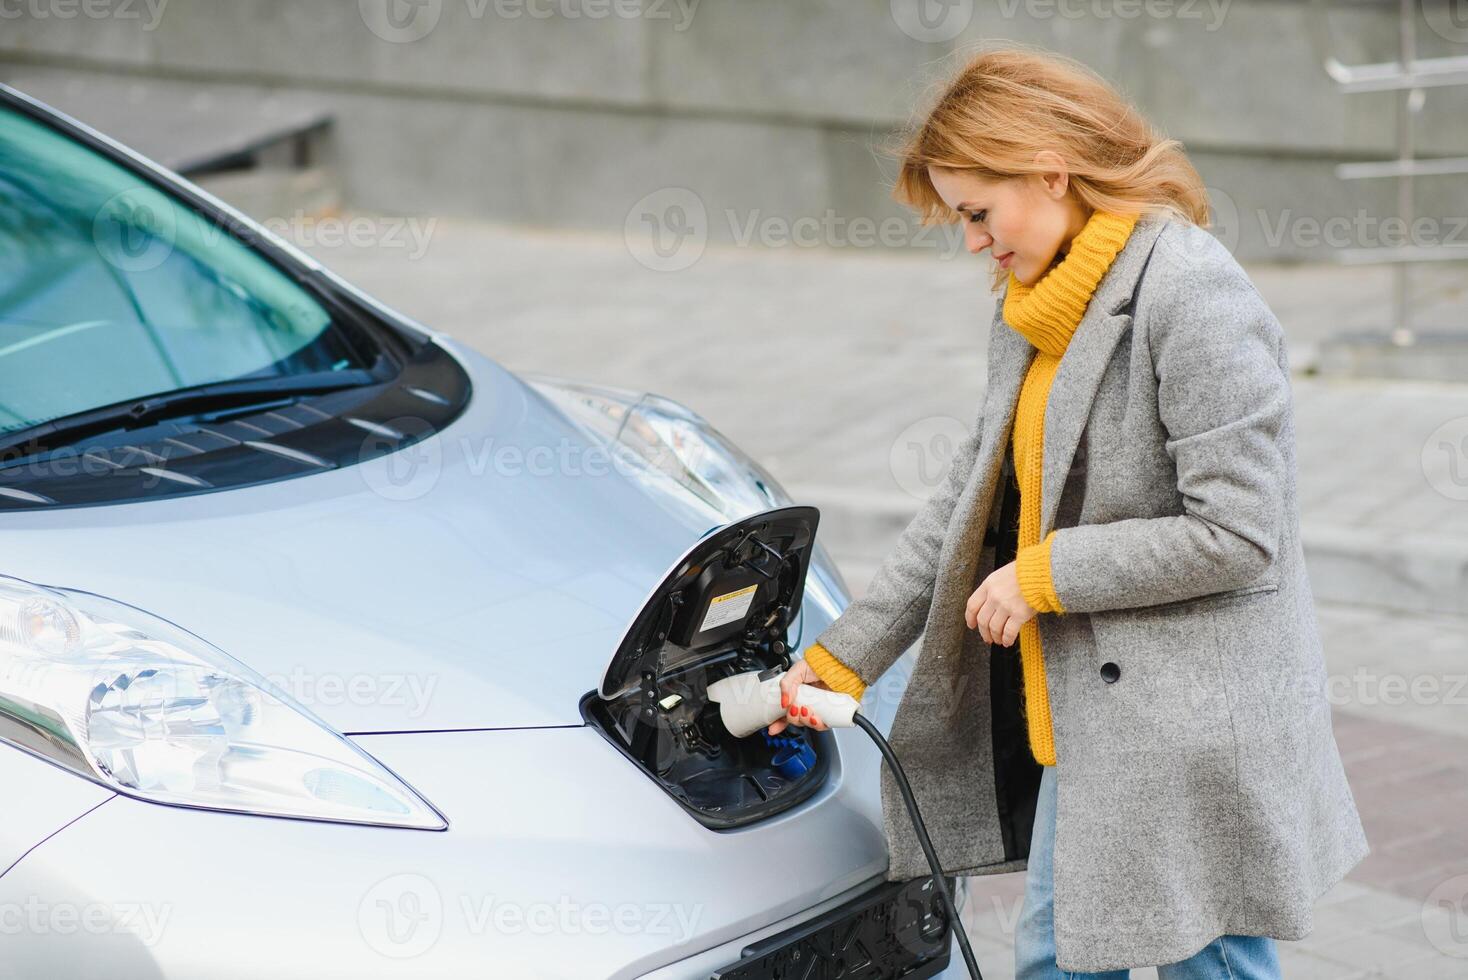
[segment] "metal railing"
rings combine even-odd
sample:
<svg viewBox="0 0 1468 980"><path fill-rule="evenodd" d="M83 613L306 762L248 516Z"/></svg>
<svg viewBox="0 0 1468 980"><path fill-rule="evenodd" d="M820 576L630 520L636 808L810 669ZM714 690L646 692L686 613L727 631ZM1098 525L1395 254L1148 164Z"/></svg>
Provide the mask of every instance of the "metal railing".
<svg viewBox="0 0 1468 980"><path fill-rule="evenodd" d="M1399 92L1396 123L1397 158L1389 160L1342 163L1335 166L1335 176L1344 180L1397 179L1397 213L1406 227L1411 228L1415 222L1414 178L1468 174L1468 157L1416 158L1416 118L1426 101L1426 89L1468 84L1468 56L1417 58L1417 34L1420 0L1398 0L1398 60L1375 64L1345 65L1327 51L1329 41L1322 40L1329 0L1312 0L1315 9L1315 47L1324 69L1342 93ZM1413 344L1416 338L1411 320L1409 271L1412 263L1468 260L1468 248L1460 244L1404 244L1341 249L1334 254L1343 264L1393 263L1394 288L1390 340L1397 345Z"/></svg>

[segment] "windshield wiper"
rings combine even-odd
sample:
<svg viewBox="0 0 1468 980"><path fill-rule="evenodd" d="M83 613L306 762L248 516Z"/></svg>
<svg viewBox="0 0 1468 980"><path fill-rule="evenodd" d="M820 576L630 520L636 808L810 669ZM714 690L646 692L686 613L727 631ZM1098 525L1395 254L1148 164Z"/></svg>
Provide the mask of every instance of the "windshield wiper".
<svg viewBox="0 0 1468 980"><path fill-rule="evenodd" d="M293 375L214 382L126 400L48 420L0 438L0 458L17 447L34 445L33 452L59 447L92 435L136 428L172 417L245 406L271 400L325 393L379 383L383 380L366 369L353 368Z"/></svg>

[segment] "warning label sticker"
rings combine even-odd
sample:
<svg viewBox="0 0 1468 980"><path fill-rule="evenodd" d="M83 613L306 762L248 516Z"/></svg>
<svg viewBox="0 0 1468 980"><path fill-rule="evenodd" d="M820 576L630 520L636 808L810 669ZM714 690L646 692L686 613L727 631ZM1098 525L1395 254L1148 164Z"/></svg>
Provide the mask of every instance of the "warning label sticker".
<svg viewBox="0 0 1468 980"><path fill-rule="evenodd" d="M759 585L755 584L738 590L714 597L711 601L704 619L698 631L703 632L734 621L743 619L747 614Z"/></svg>

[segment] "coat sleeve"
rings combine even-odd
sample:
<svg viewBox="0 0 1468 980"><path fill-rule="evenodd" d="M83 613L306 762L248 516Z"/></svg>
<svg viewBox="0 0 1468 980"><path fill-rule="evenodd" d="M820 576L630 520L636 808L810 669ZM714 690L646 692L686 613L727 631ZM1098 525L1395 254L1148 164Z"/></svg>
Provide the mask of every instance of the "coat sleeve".
<svg viewBox="0 0 1468 980"><path fill-rule="evenodd" d="M943 481L920 507L880 566L864 595L852 601L816 639L810 666L833 688L855 694L878 679L922 633L933 596L938 558L951 516L978 455L983 419L982 407L967 437L959 444Z"/></svg>
<svg viewBox="0 0 1468 980"><path fill-rule="evenodd" d="M1165 450L1175 463L1182 514L1056 528L1049 543L1048 564L1060 612L1083 612L1142 606L1188 599L1246 586L1263 575L1275 560L1283 530L1285 482L1293 478L1284 449L1285 427L1290 424L1291 392L1280 324L1245 274L1220 243L1212 259L1181 263L1145 318L1145 331L1156 379L1158 416L1165 433Z"/></svg>

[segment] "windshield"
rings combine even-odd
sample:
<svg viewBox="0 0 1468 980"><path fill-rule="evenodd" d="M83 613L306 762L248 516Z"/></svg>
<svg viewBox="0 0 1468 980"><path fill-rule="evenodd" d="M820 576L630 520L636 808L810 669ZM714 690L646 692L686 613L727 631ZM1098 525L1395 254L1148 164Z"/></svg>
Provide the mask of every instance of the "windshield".
<svg viewBox="0 0 1468 980"><path fill-rule="evenodd" d="M370 366L325 307L276 267L213 222L88 147L16 111L0 106L0 432L14 432L52 419L134 398L227 380L281 377Z"/></svg>

